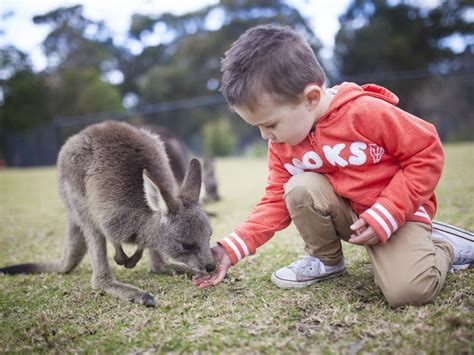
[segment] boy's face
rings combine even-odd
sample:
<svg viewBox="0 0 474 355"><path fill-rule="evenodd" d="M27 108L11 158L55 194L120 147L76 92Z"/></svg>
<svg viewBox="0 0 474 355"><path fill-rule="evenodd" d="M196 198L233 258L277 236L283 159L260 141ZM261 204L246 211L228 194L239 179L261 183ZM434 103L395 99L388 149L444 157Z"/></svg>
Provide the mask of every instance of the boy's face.
<svg viewBox="0 0 474 355"><path fill-rule="evenodd" d="M242 106L234 106L235 111L249 124L253 126L257 126L260 130L262 138L266 140L270 140L276 143L286 143L292 145L296 145L303 141L311 130L317 117L316 112L317 105L309 104L306 98L297 104L279 103L268 94L264 94L259 100L257 110L251 111L248 107Z"/></svg>

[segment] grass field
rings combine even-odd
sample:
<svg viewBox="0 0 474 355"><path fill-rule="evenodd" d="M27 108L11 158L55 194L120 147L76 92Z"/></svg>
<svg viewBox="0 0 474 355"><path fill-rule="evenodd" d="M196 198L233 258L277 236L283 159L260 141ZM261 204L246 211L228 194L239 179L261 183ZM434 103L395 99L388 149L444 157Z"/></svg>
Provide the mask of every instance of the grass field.
<svg viewBox="0 0 474 355"><path fill-rule="evenodd" d="M434 304L390 309L374 283L370 263L363 248L345 244L344 249L349 272L344 276L317 284L302 290L281 290L272 285L270 278L272 271L289 263L303 253L303 246L293 226L279 233L253 256L246 259L232 269L228 279L217 287L203 290L195 288L185 276L160 276L148 273L148 255L131 271L113 264L114 275L120 280L135 285L153 294L158 306L152 309L118 300L90 288L91 266L89 257L70 275L0 276L0 352L107 352L126 353L156 352L267 353L281 352L324 353L474 353L474 273L472 269L449 275L445 286ZM39 169L8 169L0 172L0 265L31 261L45 261L61 258L64 212L56 191L55 168ZM245 218L259 198L266 180L265 161L240 158L218 160L217 171L223 201L207 208L218 213L218 217L212 219L215 240L226 234ZM474 230L474 144L447 145L447 161L443 177L437 190L440 208L436 218Z"/></svg>

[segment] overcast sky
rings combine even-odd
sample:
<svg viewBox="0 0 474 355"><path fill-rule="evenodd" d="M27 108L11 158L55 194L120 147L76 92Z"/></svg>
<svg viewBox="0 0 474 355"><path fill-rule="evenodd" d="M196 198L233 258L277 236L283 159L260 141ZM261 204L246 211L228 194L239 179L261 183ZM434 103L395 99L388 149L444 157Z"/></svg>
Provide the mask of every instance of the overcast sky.
<svg viewBox="0 0 474 355"><path fill-rule="evenodd" d="M4 35L0 37L0 46L9 43L24 51L30 55L36 70L42 70L47 62L42 54L41 43L50 30L48 25L34 25L32 21L33 16L61 7L83 4L85 17L95 20L103 20L113 32L118 43L123 44L130 24L131 14L138 13L156 15L166 12L171 12L175 14L181 14L192 11L217 2L216 0L133 0L128 1L120 0L113 1L109 0L84 0L80 1L62 0L0 0L0 14L4 15L12 11L14 15L1 19L0 28L4 31ZM338 17L347 7L351 0L289 0L290 3L300 10L301 14L307 18L314 31L328 49L322 55L329 55L334 43L334 37L339 28ZM133 47L133 41L128 44ZM135 48L136 52L141 49Z"/></svg>

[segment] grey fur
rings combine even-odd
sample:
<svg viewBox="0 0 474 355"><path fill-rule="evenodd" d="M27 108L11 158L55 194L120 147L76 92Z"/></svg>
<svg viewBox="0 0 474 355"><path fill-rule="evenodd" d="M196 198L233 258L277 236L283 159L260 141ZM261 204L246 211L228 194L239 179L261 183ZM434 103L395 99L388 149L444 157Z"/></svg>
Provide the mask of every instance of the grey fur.
<svg viewBox="0 0 474 355"><path fill-rule="evenodd" d="M61 262L46 264L23 264L0 269L3 273L35 273L48 272L69 273L81 262L88 248L92 259L92 286L117 297L150 306L154 306L154 300L149 294L130 285L117 282L112 275L107 256L106 240L111 241L116 250L116 258L126 266L133 266L140 259L143 248L149 248L152 259L152 271L169 272L169 263L176 269L193 274L205 274L213 271L215 267L209 244L212 231L206 215L198 200L202 181L201 164L196 159L191 160L181 188L177 184L173 176L163 144L158 136L135 128L127 124L110 121L90 126L68 139L60 151L58 159L59 191L67 212L67 224L63 258ZM120 247L123 243L137 244L137 252L129 259Z"/></svg>

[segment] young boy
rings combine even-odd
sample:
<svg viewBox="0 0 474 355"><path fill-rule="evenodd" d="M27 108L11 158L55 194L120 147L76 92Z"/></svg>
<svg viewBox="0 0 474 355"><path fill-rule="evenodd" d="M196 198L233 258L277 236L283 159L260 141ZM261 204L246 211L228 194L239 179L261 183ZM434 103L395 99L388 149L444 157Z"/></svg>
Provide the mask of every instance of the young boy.
<svg viewBox="0 0 474 355"><path fill-rule="evenodd" d="M467 268L474 260L473 234L444 224L432 222L437 206L434 191L441 174L443 163L443 149L435 128L430 124L396 107L399 99L388 90L375 85L359 86L353 83L345 83L330 89L325 87L325 75L311 49L302 37L288 27L262 25L250 29L233 44L222 63L222 92L235 111L248 123L259 128L263 139L268 140L268 184L263 197L247 220L212 248L218 269L210 279L196 278L192 283L200 287L215 285L222 281L228 269L270 239L275 232L285 228L293 221L305 243L307 256L273 273L272 282L282 288L304 287L321 280L340 275L346 270L340 240L366 246L375 274L375 280L390 305L420 304L432 301L441 289L449 268Z"/></svg>

